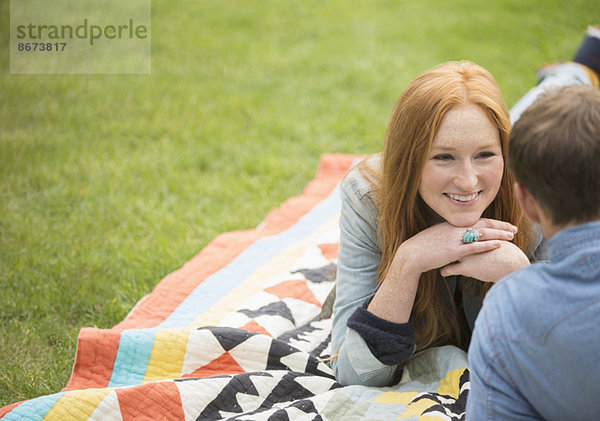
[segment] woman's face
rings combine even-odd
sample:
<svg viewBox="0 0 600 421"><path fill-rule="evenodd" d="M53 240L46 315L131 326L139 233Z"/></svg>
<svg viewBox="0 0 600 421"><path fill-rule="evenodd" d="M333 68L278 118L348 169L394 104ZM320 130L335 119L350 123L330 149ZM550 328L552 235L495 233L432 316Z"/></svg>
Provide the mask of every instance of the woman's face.
<svg viewBox="0 0 600 421"><path fill-rule="evenodd" d="M504 165L498 129L479 106L470 103L455 107L446 113L435 137L422 174L419 189L420 196L437 216L455 226L468 227L474 225L497 195L500 187Z"/></svg>

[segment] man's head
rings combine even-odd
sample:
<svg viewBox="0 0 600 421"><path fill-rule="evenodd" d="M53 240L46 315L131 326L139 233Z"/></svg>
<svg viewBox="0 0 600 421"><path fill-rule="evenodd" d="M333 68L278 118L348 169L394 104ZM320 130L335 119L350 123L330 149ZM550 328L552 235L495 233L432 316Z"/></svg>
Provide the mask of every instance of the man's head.
<svg viewBox="0 0 600 421"><path fill-rule="evenodd" d="M509 167L514 173L516 181L516 192L525 214L537 223L541 217L528 208L533 204L526 201L534 199L537 209L542 211L544 222L560 227L600 219L600 91L590 87L577 85L552 90L541 97L524 112L511 131L508 152Z"/></svg>

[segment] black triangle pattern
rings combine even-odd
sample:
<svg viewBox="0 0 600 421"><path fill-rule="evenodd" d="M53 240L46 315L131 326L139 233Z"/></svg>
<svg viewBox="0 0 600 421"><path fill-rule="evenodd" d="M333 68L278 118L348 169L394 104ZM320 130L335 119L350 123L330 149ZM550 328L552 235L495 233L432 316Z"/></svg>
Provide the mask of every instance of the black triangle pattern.
<svg viewBox="0 0 600 421"><path fill-rule="evenodd" d="M271 347L269 351L267 362L267 370L291 370L285 363L281 361L281 358L296 353L306 353L278 339L274 339L271 344ZM317 375L333 379L335 377L330 374L322 371L318 368L320 361L317 356L310 354L309 353L306 365L303 371L304 373Z"/></svg>
<svg viewBox="0 0 600 421"><path fill-rule="evenodd" d="M292 343L292 341L300 341L305 343L307 346L302 348L306 350L308 347L310 354L321 359L328 358L329 355L323 353L331 339L331 333L324 335L319 333L324 331L321 321L318 315L309 322L295 329L288 331L276 338L286 343ZM320 342L314 340L318 337L322 337L326 337ZM329 329L326 331L330 332Z"/></svg>
<svg viewBox="0 0 600 421"><path fill-rule="evenodd" d="M331 382L319 383L323 389L330 390L342 387L329 372L321 371L323 354L328 347L330 340L329 326L316 315L305 325L297 326L291 310L293 304L281 300L268 303L259 308L236 310L251 319L261 317L259 324L272 323L267 317L272 317L274 324L280 323L282 318L291 321L296 327L274 338L269 336L230 327L201 327L210 331L224 350L228 352L256 335L263 336L269 340L253 342L250 348L256 343L262 349L248 349L249 353L267 354L263 371L250 372L197 379L180 379L176 381L197 381L208 389L216 386L214 379L228 379L227 383L209 404L200 409L197 420L245 420L266 419L276 421L294 420L302 412L302 419L323 420L315 403L314 392L306 388L299 379L309 377ZM424 413L445 414L441 417L450 421L463 421L469 386L467 369L460 378L461 392L458 399L433 393L419 394L415 401L428 399L431 404ZM334 280L336 267L334 263L315 269L302 269L296 272L303 274L309 281L318 283ZM303 368L288 362L295 367L287 366L285 358L294 354L300 354L293 361L302 362ZM217 384L223 385L223 380Z"/></svg>
<svg viewBox="0 0 600 421"><path fill-rule="evenodd" d="M259 393L251 379L252 376L266 376L273 377L269 372L252 372L250 373L243 373L232 376L230 381L221 391L204 409L197 418L198 421L205 420L222 419L221 411L231 413L242 413L243 411L237 400L237 394L241 393L259 397Z"/></svg>
<svg viewBox="0 0 600 421"><path fill-rule="evenodd" d="M286 374L272 391L265 399L265 403L269 403L269 407L273 407L273 404L284 402L302 400L314 396L312 392L305 388L295 380L299 377L304 377L309 376L309 374L298 372L290 372Z"/></svg>
<svg viewBox="0 0 600 421"><path fill-rule="evenodd" d="M257 335L257 333L246 331L241 329L226 327L204 327L197 330L206 329L210 330L215 337L223 348L227 352L234 348L251 337Z"/></svg>
<svg viewBox="0 0 600 421"><path fill-rule="evenodd" d="M252 319L261 316L265 315L270 316L280 316L291 321L295 326L295 320L289 307L282 301L276 301L263 306L256 310L242 309L237 311Z"/></svg>
<svg viewBox="0 0 600 421"><path fill-rule="evenodd" d="M335 281L337 272L337 265L333 263L328 263L330 264L314 269L300 269L296 271L292 271L291 273L300 273L304 275L306 279L312 282L317 283L328 282Z"/></svg>
<svg viewBox="0 0 600 421"><path fill-rule="evenodd" d="M211 402L206 405L195 420L219 420L225 418L234 420L253 419L252 415L272 410L277 406L289 402L291 404L280 410L276 410L268 419L286 419L287 414L285 408L296 408L308 414L314 413L318 417L318 412L310 398L314 397L314 393L304 387L300 382L296 381L299 377L315 377L308 374L299 372L286 372L278 371L273 373L265 372L252 372L220 377L230 377L229 382ZM273 379L274 385L269 393L261 397L253 381L257 377L268 377ZM255 396L256 408L245 412L238 400L240 394ZM208 389L212 378L194 380L206 383ZM340 387L338 383L332 383L328 390ZM193 379L185 379L190 382Z"/></svg>
<svg viewBox="0 0 600 421"><path fill-rule="evenodd" d="M469 376L470 378L469 370L465 369L459 380L459 390L461 390L457 399L447 395L440 395L436 393L425 393L419 396L415 401L426 399L436 402L437 403L424 410L422 415L434 412L438 418L440 414L444 414L447 421L465 421L465 415L466 403L470 388ZM439 398L444 397L444 402Z"/></svg>
<svg viewBox="0 0 600 421"><path fill-rule="evenodd" d="M319 316L317 316L310 321L310 322L303 325L297 328L284 333L277 338L282 341L288 343L293 339L299 341L303 340L300 336L305 335L320 329L312 323L319 320Z"/></svg>

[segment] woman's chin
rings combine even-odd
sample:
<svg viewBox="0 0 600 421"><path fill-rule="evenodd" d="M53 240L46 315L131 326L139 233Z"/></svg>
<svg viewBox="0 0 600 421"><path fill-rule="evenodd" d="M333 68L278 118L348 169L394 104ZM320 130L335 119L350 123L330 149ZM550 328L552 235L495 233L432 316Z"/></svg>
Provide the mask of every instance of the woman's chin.
<svg viewBox="0 0 600 421"><path fill-rule="evenodd" d="M443 222L447 222L452 225L458 227L472 227L479 221L484 211L479 209L450 209L444 209L439 212L434 211L433 209L429 208L430 212L429 219L434 223Z"/></svg>
<svg viewBox="0 0 600 421"><path fill-rule="evenodd" d="M451 217L445 220L449 223L457 227L464 227L466 228L474 226L480 219L482 215L475 215L471 216L465 215L458 215L460 216Z"/></svg>

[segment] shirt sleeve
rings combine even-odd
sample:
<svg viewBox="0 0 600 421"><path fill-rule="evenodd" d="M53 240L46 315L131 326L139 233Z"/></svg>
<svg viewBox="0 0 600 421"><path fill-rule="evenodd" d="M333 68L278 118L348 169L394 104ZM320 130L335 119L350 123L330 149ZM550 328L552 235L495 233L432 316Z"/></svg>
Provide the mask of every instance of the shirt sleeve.
<svg viewBox="0 0 600 421"><path fill-rule="evenodd" d="M377 226L376 209L371 197L367 195L363 189L365 181L352 175L343 182L341 190L342 202L342 209L340 217L340 246L339 250L336 295L333 314L332 341L332 353L339 355L332 362L337 380L342 384L359 384L371 386L387 386L392 379L399 361L406 361L404 353L409 349L411 356L414 349L414 334L410 336L410 328L395 330L399 325L378 318L363 308L368 299L372 296L377 287L377 272L381 257L377 240ZM392 336L396 344L401 344L402 351L398 353L399 348L386 349L387 342ZM348 323L352 315L352 320L349 327ZM378 321L385 322L383 327Z"/></svg>
<svg viewBox="0 0 600 421"><path fill-rule="evenodd" d="M468 356L470 367L470 389L467 401L466 420L541 420L538 414L521 394L517 384L511 379L511 367L505 361L502 354L507 350L502 345L502 341L506 341L510 335L504 333L499 310L496 304L502 301L498 290L493 290L487 296L482 309L477 320L468 352Z"/></svg>
<svg viewBox="0 0 600 421"><path fill-rule="evenodd" d="M489 392L488 387L489 372L490 366L495 363L491 360L490 350L486 349L487 327L483 324L483 310L479 315L471 340L468 352L468 356L470 368L470 388L467 402L466 419L477 420L490 420L494 419L493 413L488 412L489 404L487 397Z"/></svg>
<svg viewBox="0 0 600 421"><path fill-rule="evenodd" d="M364 306L357 308L349 319L347 324L349 328L354 330L360 335L367 345L373 356L383 363L389 365L400 365L404 363L413 355L415 348L414 326L412 322L400 324L383 319L368 311L365 304Z"/></svg>

